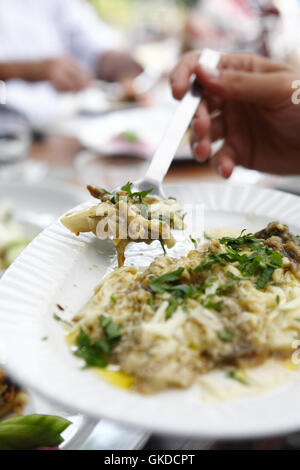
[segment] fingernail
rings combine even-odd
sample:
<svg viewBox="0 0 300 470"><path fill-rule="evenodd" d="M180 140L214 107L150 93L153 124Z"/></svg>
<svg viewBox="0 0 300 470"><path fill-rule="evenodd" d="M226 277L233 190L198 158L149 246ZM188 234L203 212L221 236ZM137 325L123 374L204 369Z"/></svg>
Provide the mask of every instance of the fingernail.
<svg viewBox="0 0 300 470"><path fill-rule="evenodd" d="M218 171L219 175L226 179L230 177L233 171L233 167L231 163L226 161L217 166L217 173Z"/></svg>
<svg viewBox="0 0 300 470"><path fill-rule="evenodd" d="M207 78L214 79L218 79L220 76L220 70L217 68L210 68L206 66L202 65L201 66L202 70L206 76Z"/></svg>

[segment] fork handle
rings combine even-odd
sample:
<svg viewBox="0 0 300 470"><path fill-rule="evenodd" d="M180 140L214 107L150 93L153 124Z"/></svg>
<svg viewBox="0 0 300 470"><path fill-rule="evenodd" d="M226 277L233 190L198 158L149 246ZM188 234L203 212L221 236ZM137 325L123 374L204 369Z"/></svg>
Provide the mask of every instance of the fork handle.
<svg viewBox="0 0 300 470"><path fill-rule="evenodd" d="M168 170L183 137L202 99L202 90L195 80L195 74L191 79L191 85L184 97L180 102L158 147L153 157L145 176L145 180L155 182L160 185L162 182ZM209 49L204 49L201 54L199 60L199 64L203 65L211 69L217 68L221 57L219 52Z"/></svg>

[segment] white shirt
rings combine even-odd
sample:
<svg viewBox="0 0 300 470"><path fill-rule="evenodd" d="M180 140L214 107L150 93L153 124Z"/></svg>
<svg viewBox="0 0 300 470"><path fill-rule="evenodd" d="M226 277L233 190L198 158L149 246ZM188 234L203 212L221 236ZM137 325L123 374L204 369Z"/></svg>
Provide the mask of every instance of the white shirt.
<svg viewBox="0 0 300 470"><path fill-rule="evenodd" d="M91 71L95 70L96 62L104 51L118 47L120 43L120 34L100 20L93 8L86 0L0 0L0 61L24 61L43 60L69 54L79 61L83 66L88 67ZM59 108L60 104L59 95L50 82L43 82L30 84L20 80L9 80L7 84L7 104L14 106L24 112L33 120L48 119L60 113Z"/></svg>

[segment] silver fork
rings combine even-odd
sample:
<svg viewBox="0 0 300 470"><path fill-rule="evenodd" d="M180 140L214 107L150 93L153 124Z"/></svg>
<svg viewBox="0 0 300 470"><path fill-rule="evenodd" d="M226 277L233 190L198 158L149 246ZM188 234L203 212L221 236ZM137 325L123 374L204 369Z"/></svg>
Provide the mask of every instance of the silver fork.
<svg viewBox="0 0 300 470"><path fill-rule="evenodd" d="M195 81L195 77L192 77L190 89L187 92L179 104L159 145L152 159L148 169L143 179L133 183L132 188L132 192L138 192L146 190L153 189L152 194L160 197L164 199L166 198L162 185L163 180L168 170L180 143L199 105L202 99L202 89ZM203 49L198 63L212 70L218 67L221 56L219 52L209 49ZM112 191L117 192L121 190L121 186Z"/></svg>

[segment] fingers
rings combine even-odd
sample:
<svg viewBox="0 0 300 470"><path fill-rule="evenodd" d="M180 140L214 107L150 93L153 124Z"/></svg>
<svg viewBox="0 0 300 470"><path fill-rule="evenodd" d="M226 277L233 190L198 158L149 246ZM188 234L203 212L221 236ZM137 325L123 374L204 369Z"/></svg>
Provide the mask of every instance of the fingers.
<svg viewBox="0 0 300 470"><path fill-rule="evenodd" d="M100 78L109 82L118 81L123 81L128 79L132 79L138 75L143 72L142 66L133 59L130 54L123 52L112 50L102 55L98 65L99 69L98 72L99 78Z"/></svg>
<svg viewBox="0 0 300 470"><path fill-rule="evenodd" d="M202 162L204 162L210 157L211 153L211 141L209 137L210 136L205 136L202 140L194 142L192 145L192 150L195 157L197 161Z"/></svg>
<svg viewBox="0 0 300 470"><path fill-rule="evenodd" d="M173 95L176 99L181 99L189 87L191 74L195 73L198 81L205 89L207 94L213 94L222 98L238 100L265 105L273 104L274 99L274 94L282 97L290 90L290 86L286 86L282 87L282 81L285 81L292 69L288 66L265 58L249 54L228 54L222 55L219 66L217 70L206 69L197 62L201 53L200 51L186 54L173 71L171 75L171 83Z"/></svg>
<svg viewBox="0 0 300 470"><path fill-rule="evenodd" d="M275 106L279 103L288 98L290 94L291 75L285 71L283 72L258 73L230 70L219 70L213 73L211 70L205 70L204 66L197 65L196 71L197 80L206 88L206 94L214 94L226 100L240 101L263 106Z"/></svg>
<svg viewBox="0 0 300 470"><path fill-rule="evenodd" d="M191 138L192 150L196 159L201 162L202 162L209 158L211 151L211 143L224 137L224 126L223 117L215 112L214 111L215 118L209 111L207 102L202 102L197 111L191 124L192 140Z"/></svg>
<svg viewBox="0 0 300 470"><path fill-rule="evenodd" d="M211 123L210 120L210 116L208 110L206 102L202 102L198 108L192 121L191 125L191 129L192 133L196 140L197 139L202 139L205 135L209 133Z"/></svg>
<svg viewBox="0 0 300 470"><path fill-rule="evenodd" d="M190 84L190 77L195 71L201 52L194 52L186 54L176 67L174 69L171 74L170 79L172 90L173 95L175 99L181 99L184 95L188 89Z"/></svg>
<svg viewBox="0 0 300 470"><path fill-rule="evenodd" d="M73 60L68 57L63 57L53 60L49 61L47 65L48 69L47 75L47 79L51 81L57 90L65 92L76 92L86 88L89 84L92 78L87 71Z"/></svg>
<svg viewBox="0 0 300 470"><path fill-rule="evenodd" d="M69 61L71 62L66 63L65 68L61 70L64 72L65 79L70 85L71 91L79 91L85 88L89 85L91 78L91 76L80 66L76 63L72 61L73 62Z"/></svg>
<svg viewBox="0 0 300 470"><path fill-rule="evenodd" d="M220 61L219 69L226 70L231 70L248 72L261 73L268 73L286 71L291 71L293 68L286 64L274 61L270 59L260 56L251 54L239 53L233 54L223 54Z"/></svg>
<svg viewBox="0 0 300 470"><path fill-rule="evenodd" d="M226 178L230 177L234 169L237 156L234 148L225 142L221 149L214 155L211 161L213 167L222 177Z"/></svg>

